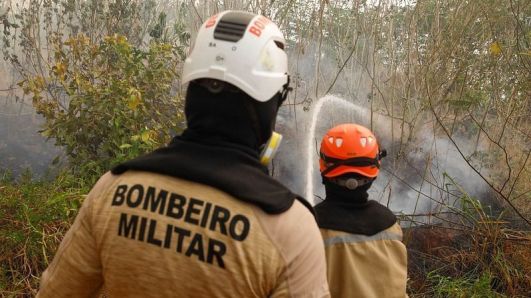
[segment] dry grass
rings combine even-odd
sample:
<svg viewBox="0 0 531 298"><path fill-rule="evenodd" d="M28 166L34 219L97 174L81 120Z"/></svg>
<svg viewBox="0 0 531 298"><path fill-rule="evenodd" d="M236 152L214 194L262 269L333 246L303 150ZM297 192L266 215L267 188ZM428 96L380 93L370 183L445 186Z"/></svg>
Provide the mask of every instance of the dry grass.
<svg viewBox="0 0 531 298"><path fill-rule="evenodd" d="M511 230L508 226L496 220L479 223L468 230L457 230L450 227L436 226L425 226L406 230L406 242L408 246L409 258L409 291L412 297L424 297L428 296L441 297L531 297L531 233Z"/></svg>

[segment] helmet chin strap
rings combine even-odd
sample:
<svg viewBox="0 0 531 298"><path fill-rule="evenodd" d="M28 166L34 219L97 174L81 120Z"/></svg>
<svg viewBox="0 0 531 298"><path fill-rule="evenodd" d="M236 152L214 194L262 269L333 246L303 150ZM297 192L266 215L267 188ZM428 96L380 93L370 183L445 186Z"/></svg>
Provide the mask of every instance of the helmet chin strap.
<svg viewBox="0 0 531 298"><path fill-rule="evenodd" d="M286 100L289 93L289 92L293 90L293 89L294 88L290 87L290 76L289 74L285 74L287 75L287 80L286 84L283 85L283 88L281 92L281 95L279 103L279 108L285 100Z"/></svg>

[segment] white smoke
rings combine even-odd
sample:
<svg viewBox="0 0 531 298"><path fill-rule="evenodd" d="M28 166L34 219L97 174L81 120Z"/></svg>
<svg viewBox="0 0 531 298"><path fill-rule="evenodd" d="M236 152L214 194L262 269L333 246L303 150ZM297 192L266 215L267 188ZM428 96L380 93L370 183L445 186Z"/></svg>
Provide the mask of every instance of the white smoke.
<svg viewBox="0 0 531 298"><path fill-rule="evenodd" d="M52 140L48 141L38 133L43 122L43 118L36 114L29 100L24 100L22 92L16 84L18 79L7 63L3 60L0 64L0 172L6 169L10 170L16 175L28 169L38 176L42 175L49 170L51 161L60 153L59 148L55 147Z"/></svg>
<svg viewBox="0 0 531 298"><path fill-rule="evenodd" d="M468 193L479 198L488 190L488 185L472 170L452 143L444 136L435 135L433 127L428 124L419 125L419 129L412 131L406 128L402 139L400 122L374 112L372 118L372 129L379 140L380 146L388 151L388 157L383 160L380 174L370 191L370 198L386 205L397 214L428 214L442 211L449 206L454 205L461 194L456 187L462 187ZM319 198L324 199L324 192L318 167L318 152L321 139L327 130L340 123L357 123L371 128L371 109L355 104L351 101L332 95L328 95L321 98L312 105L309 112L305 112L302 107L283 108L279 114L277 129L285 138L274 162L275 176L281 181L306 198L310 203L315 204L320 202ZM457 136L460 142L460 147L472 149L471 141ZM403 154L398 156L399 148L406 146ZM421 220L426 221L429 216Z"/></svg>

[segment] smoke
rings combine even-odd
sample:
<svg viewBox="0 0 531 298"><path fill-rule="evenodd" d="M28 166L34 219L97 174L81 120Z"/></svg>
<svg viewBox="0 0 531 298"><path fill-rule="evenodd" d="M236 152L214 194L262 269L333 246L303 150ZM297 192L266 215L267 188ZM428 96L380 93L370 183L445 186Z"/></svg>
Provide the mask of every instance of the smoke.
<svg viewBox="0 0 531 298"><path fill-rule="evenodd" d="M391 159L387 161L383 165L384 170L380 176L379 183L375 183L374 193L382 201L387 202L393 211L407 214L426 214L443 211L445 205L459 207L460 198L464 192L476 198L487 198L490 189L483 179L470 167L454 145L447 137L434 134L433 127L423 126L413 134L409 144L408 149L403 157L398 157L391 153ZM471 140L456 136L460 148L471 146Z"/></svg>
<svg viewBox="0 0 531 298"><path fill-rule="evenodd" d="M383 160L380 174L370 191L370 198L386 205L397 214L428 214L443 211L449 206L457 206L463 192L481 199L490 197L490 188L476 172L470 167L451 141L434 126L432 115L420 115L414 127L398 119L393 119L378 112L377 107L382 103L374 96L381 92L386 92L386 82L390 80L385 65L371 59L374 45L370 38L361 34L358 38L354 55L347 62L348 52L325 42L320 46L317 40L296 45L289 51L290 71L295 89L288 103L280 109L276 130L285 136L273 165L274 174L277 178L313 204L319 203L324 197L324 190L318 168L318 155L321 138L327 130L340 123L356 123L368 127L375 133L381 147L388 151L388 157ZM452 136L459 146L466 157L477 150L475 142L465 135L456 134ZM431 220L428 216L416 218L425 222ZM387 86L396 91L398 86ZM371 100L375 108L371 113ZM400 95L392 93L395 97Z"/></svg>
<svg viewBox="0 0 531 298"><path fill-rule="evenodd" d="M483 180L466 162L454 145L448 138L435 134L432 126L428 124L421 125L414 132L405 127L403 134L399 121L376 113L372 116L372 125L381 147L388 151L388 157L383 160L380 174L370 191L370 198L386 205L397 214L428 214L443 211L449 206L456 206L463 191L477 198L485 197L490 188ZM319 99L307 113L299 106L294 108L285 107L281 109L277 123L277 131L284 135L284 141L274 162L274 175L297 193L305 196L313 204L319 203L324 197L324 190L318 168L318 152L321 139L328 129L342 123L357 123L371 128L370 117L370 109L355 104L351 101L329 95ZM462 150L473 151L472 141L461 136L455 136ZM310 164L314 168L309 181L306 176ZM314 184L309 194L308 191L310 183ZM426 221L430 216L417 218ZM312 117L316 117L314 125L312 127ZM401 148L407 148L399 154ZM307 146L311 146L309 151Z"/></svg>
<svg viewBox="0 0 531 298"><path fill-rule="evenodd" d="M16 87L17 78L10 70L6 62L2 62L0 69L0 103L0 173L7 169L11 170L16 177L26 170L30 170L35 176L41 176L49 170L53 159L60 154L60 150L54 146L52 141L48 141L41 135L38 132L43 121L41 117L36 114L32 106L28 102L23 100L23 96L20 91Z"/></svg>

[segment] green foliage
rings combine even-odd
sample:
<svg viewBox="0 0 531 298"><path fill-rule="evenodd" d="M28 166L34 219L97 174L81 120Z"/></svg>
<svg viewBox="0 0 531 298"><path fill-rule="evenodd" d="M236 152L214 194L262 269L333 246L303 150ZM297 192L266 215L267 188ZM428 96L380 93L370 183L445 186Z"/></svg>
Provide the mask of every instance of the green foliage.
<svg viewBox="0 0 531 298"><path fill-rule="evenodd" d="M51 260L59 244L75 215L84 197L83 194L88 191L88 186L81 180L69 174L62 173L53 181L40 180L35 182L27 171L18 181L14 181L8 173L0 174L0 296L34 296L38 287L38 278Z"/></svg>
<svg viewBox="0 0 531 298"><path fill-rule="evenodd" d="M472 277L464 277L452 278L437 274L435 271L428 274L428 280L434 284L433 288L434 296L432 297L441 298L452 298L454 297L459 298L463 297L476 298L489 298L504 297L504 296L492 290L491 285L493 279L487 272L476 278Z"/></svg>
<svg viewBox="0 0 531 298"><path fill-rule="evenodd" d="M38 113L44 116L45 122L42 134L55 140L56 144L64 147L72 167L90 175L98 175L110 167L111 163L130 158L151 150L169 140L170 130L179 131L182 126L182 99L172 91L178 77L177 71L181 60L170 44L152 42L146 51L132 46L125 37L117 35L105 37L99 44L92 43L88 37L80 35L55 44L55 60L48 77L36 76L20 83L26 93L32 95L34 107Z"/></svg>
<svg viewBox="0 0 531 298"><path fill-rule="evenodd" d="M468 90L464 90L462 96L461 94L455 99L448 99L448 103L458 111L462 110L465 111L473 107L476 107L487 101L488 98L485 92L475 90L471 89L466 89Z"/></svg>
<svg viewBox="0 0 531 298"><path fill-rule="evenodd" d="M22 81L19 85L23 87L25 94L30 94L37 112L43 115L46 121L41 132L65 148L72 169L87 176L96 177L109 168L111 164L141 154L167 142L170 134L180 132L183 123L181 99L178 95L178 74L185 55L190 36L184 24L186 17L186 7L182 3L134 0L129 1L63 0L46 1L26 0L19 4L0 4L1 49L3 57L17 72Z"/></svg>

